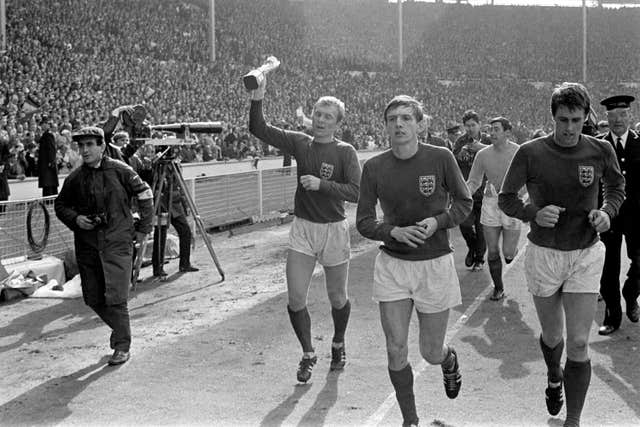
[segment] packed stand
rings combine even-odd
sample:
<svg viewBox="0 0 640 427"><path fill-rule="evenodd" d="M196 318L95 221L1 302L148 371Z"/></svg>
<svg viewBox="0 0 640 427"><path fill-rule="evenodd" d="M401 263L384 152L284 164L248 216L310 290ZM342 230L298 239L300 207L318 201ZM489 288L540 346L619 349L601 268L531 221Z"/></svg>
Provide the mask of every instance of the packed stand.
<svg viewBox="0 0 640 427"><path fill-rule="evenodd" d="M194 148L179 153L183 162L238 159L276 154L247 133L247 95L241 82L242 74L259 65L268 54L282 59L281 69L269 76L270 100L264 113L281 123L297 127L296 108L300 105L308 115L314 99L329 93L345 101L348 113L338 136L360 148L385 147L381 118L370 112L381 111L387 98L403 92L422 100L433 117L431 132L443 134L447 121L459 121L463 111L472 108L485 118L503 114L512 120L518 142L528 139L536 128L550 129L550 118L545 108L549 86L564 80L581 81L581 51L566 46L580 46L581 10L572 8L449 5L412 2L404 3L404 69L397 72L397 5L373 0L296 2L277 0L217 0L216 5L216 62L210 63L208 1L141 0L100 2L95 0L7 1L8 50L0 59L0 142L8 147L5 162L10 178L33 174L42 115L50 117L59 150L59 173L64 174L81 163L69 134L80 126L103 122L115 106L144 103L152 124L195 121L224 121L223 133L204 136ZM589 89L595 99L628 91L628 84L640 81L640 11L636 9L589 9L589 28L607 28L607 38L599 31L589 32Z"/></svg>

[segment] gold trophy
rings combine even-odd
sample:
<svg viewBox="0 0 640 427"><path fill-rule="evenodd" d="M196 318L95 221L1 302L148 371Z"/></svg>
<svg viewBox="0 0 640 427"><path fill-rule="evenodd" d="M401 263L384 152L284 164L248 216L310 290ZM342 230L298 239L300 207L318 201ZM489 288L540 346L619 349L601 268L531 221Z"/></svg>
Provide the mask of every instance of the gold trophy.
<svg viewBox="0 0 640 427"><path fill-rule="evenodd" d="M276 69L280 65L280 61L274 56L269 56L263 64L258 68L250 71L250 72L243 76L243 82L245 87L249 92L258 88L260 84L264 79L265 74Z"/></svg>

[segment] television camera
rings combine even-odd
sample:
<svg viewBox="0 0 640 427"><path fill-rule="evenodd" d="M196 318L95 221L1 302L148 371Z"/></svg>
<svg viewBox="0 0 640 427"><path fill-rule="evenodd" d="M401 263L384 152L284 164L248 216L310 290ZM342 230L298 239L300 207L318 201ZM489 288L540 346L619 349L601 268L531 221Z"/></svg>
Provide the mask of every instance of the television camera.
<svg viewBox="0 0 640 427"><path fill-rule="evenodd" d="M172 187L176 182L180 187L188 209L191 213L197 230L201 236L212 258L223 282L225 278L224 274L191 194L173 157L174 152L173 147L194 145L197 141L193 138L191 134L202 133L206 134L215 133L221 133L223 129L223 123L218 121L210 122L176 123L157 125L151 125L146 120L146 109L141 104L132 107L128 107L121 112L121 119L122 127L129 133L130 143L123 150L123 155L129 157L143 145L150 145L156 147L156 153L153 177L154 213L158 218L161 213L161 197L166 190L169 195L169 207L171 203ZM142 262L142 256L146 247L146 239L140 244L141 250L135 264L133 286L135 286ZM153 138L158 133L162 133L163 138ZM168 133L172 133L176 137L163 137ZM165 254L160 254L162 262Z"/></svg>
<svg viewBox="0 0 640 427"><path fill-rule="evenodd" d="M175 146L185 146L194 145L196 141L191 134L204 134L221 133L225 125L220 121L198 122L186 122L156 125L151 125L146 119L147 112L145 107L141 105L124 107L120 115L122 128L129 134L130 140L129 144L123 148L123 157L128 158L132 155L143 145L151 145L156 147L156 151L162 152L162 157L171 157L173 150L167 149ZM162 134L162 138L153 137ZM167 137L167 134L172 134L173 136Z"/></svg>

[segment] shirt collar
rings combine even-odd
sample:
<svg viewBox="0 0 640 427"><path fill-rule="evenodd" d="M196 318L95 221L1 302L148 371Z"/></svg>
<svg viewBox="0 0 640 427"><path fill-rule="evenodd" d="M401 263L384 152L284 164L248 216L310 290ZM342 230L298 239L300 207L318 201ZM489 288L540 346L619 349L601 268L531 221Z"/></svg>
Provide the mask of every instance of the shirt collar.
<svg viewBox="0 0 640 427"><path fill-rule="evenodd" d="M614 143L617 143L618 139L619 138L621 138L621 146L622 144L623 148L626 148L626 143L629 133L629 129L627 129L623 135L619 137L618 136L612 132L611 133L612 138Z"/></svg>

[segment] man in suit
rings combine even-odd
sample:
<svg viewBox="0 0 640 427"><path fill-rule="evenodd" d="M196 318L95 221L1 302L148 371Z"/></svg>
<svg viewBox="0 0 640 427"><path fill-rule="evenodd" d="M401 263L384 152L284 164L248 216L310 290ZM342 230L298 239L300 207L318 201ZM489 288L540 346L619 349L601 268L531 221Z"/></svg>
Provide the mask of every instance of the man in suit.
<svg viewBox="0 0 640 427"><path fill-rule="evenodd" d="M43 133L38 142L39 146L38 153L38 185L42 190L42 197L58 194L58 188L57 151L56 141L54 136L50 131L50 121L47 116L43 116L41 120L41 126Z"/></svg>
<svg viewBox="0 0 640 427"><path fill-rule="evenodd" d="M600 103L606 108L609 130L606 134L599 135L599 138L606 140L614 146L620 167L626 181L625 191L626 197L618 216L612 221L610 230L600 235L606 247L605 263L602 271L600 292L606 304L604 321L599 330L599 335L608 335L614 332L620 327L622 319L621 297L620 292L621 246L623 235L625 239L630 266L622 291L626 304L626 314L631 322L639 322L640 310L637 300L640 293L640 229L635 222L640 214L640 136L630 128L631 120L630 105L636 98L628 95L617 95L605 99Z"/></svg>
<svg viewBox="0 0 640 427"><path fill-rule="evenodd" d="M465 180L469 178L470 171L477 152L492 144L489 135L481 132L480 116L473 110L466 110L462 117L462 123L467 131L457 139L453 147L453 152ZM465 260L465 265L475 271L482 270L484 263L484 256L487 249L482 226L480 222L483 195L485 188L484 181L472 196L474 202L472 210L468 217L459 225L461 233L466 243L468 250Z"/></svg>

